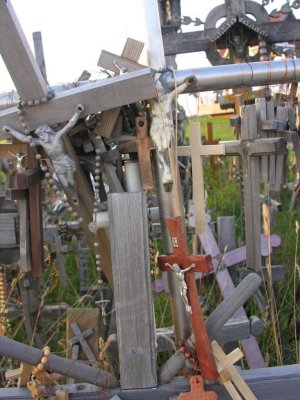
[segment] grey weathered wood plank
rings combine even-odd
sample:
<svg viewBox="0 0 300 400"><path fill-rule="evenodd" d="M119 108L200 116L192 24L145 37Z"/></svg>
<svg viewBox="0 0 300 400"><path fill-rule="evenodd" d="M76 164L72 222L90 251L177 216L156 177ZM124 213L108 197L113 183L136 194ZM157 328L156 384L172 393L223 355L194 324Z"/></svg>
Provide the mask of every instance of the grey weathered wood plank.
<svg viewBox="0 0 300 400"><path fill-rule="evenodd" d="M42 37L41 32L33 32L32 36L33 36L34 47L35 55L36 60L42 75L46 83L47 81L46 64L44 55Z"/></svg>
<svg viewBox="0 0 300 400"><path fill-rule="evenodd" d="M114 63L116 60L119 67L127 68L127 72L134 71L144 67L136 63L138 61L144 46L144 43L131 38L127 38L125 45L122 52L122 59L120 64L120 57L107 52L102 52L98 61L98 65L105 67L106 64L107 69L114 68L114 72L118 75L121 73ZM98 122L94 132L108 138L112 135L113 130L116 124L118 116L120 112L120 107L105 111L101 114ZM109 67L107 65L107 59L105 65L102 65L104 55L106 58L110 57Z"/></svg>
<svg viewBox="0 0 300 400"><path fill-rule="evenodd" d="M275 187L275 191L279 191L281 188L284 178L284 168L286 159L286 155L277 155L276 158L276 166ZM288 108L286 107L278 106L276 112L276 118L281 124L283 130L287 129L288 113ZM280 136L283 135L279 132L277 132L276 136Z"/></svg>
<svg viewBox="0 0 300 400"><path fill-rule="evenodd" d="M261 242L260 237L261 233L260 216L260 199L259 176L259 159L256 157L243 157L243 173L244 195L245 223L246 253L246 264L249 269L261 270ZM241 139L247 141L251 141L257 137L257 117L255 104L241 107Z"/></svg>
<svg viewBox="0 0 300 400"><path fill-rule="evenodd" d="M266 103L266 99L264 98L257 98L256 100L255 98L255 103L257 115L257 125L258 131L257 133L260 138L267 138L267 133L263 130L262 129L262 121L266 120L267 118ZM265 183L267 183L269 179L269 173L268 156L262 156L261 161L261 181Z"/></svg>
<svg viewBox="0 0 300 400"><path fill-rule="evenodd" d="M11 4L10 0L0 0L0 52L12 79L18 91L20 97L24 100L33 100L40 99L46 96L48 92L47 86L36 61L29 46L21 26Z"/></svg>
<svg viewBox="0 0 300 400"><path fill-rule="evenodd" d="M296 364L278 367L256 369L247 371L241 371L241 375L259 400L298 400L300 388L300 366ZM121 400L168 400L177 396L181 392L186 392L190 390L188 379L184 377L176 377L169 384L160 385L155 389L144 389L127 391L123 391L119 388L108 390L91 385L86 384L74 385L62 385L62 388L68 391L70 400L106 400L110 399L115 395L119 396ZM28 400L33 398L27 388L4 388L0 390L0 397L9 400ZM223 385L215 385L207 387L207 390L213 390L217 392L218 396L218 400L231 400Z"/></svg>
<svg viewBox="0 0 300 400"><path fill-rule="evenodd" d="M270 155L269 158L269 181L270 185L274 185L275 184L276 176L276 156L274 155ZM275 101L271 100L267 102L266 107L266 115L268 120L274 120L275 118L274 106L274 102ZM272 132L267 132L267 137L271 137L274 136Z"/></svg>
<svg viewBox="0 0 300 400"><path fill-rule="evenodd" d="M141 192L134 193L113 193L108 196L108 204L114 287L114 295L119 343L119 352L121 383L122 389L127 389L155 387L157 383L155 352L155 333L150 272L150 265L145 193Z"/></svg>
<svg viewBox="0 0 300 400"><path fill-rule="evenodd" d="M26 123L30 129L36 129L40 124L45 123L51 125L69 120L74 113L77 104L82 103L85 108L83 116L124 105L152 98L157 95L153 78L152 72L149 67L144 69L119 76L94 82L81 87L68 90L57 94L55 98L47 103L32 107L26 109ZM3 124L9 124L13 126L17 129L22 130L22 126L18 117L17 111L17 107L13 107L0 112L0 130Z"/></svg>
<svg viewBox="0 0 300 400"><path fill-rule="evenodd" d="M99 67L105 68L116 73L119 73L120 71L118 67L127 71L135 71L146 67L142 65L123 56L119 56L105 50L102 50L98 63Z"/></svg>

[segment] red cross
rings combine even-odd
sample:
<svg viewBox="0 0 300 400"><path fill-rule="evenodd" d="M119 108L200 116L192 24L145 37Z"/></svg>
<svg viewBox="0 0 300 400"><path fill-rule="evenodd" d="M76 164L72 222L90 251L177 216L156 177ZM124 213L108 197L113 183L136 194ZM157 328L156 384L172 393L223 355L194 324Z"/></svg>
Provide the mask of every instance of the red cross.
<svg viewBox="0 0 300 400"><path fill-rule="evenodd" d="M195 342L195 347L202 374L207 380L217 380L218 374L212 349L211 344L206 331L203 315L199 301L194 272L209 272L213 270L212 260L210 255L193 255L189 254L184 232L184 221L182 217L173 217L165 220L167 226L170 234L173 248L173 255L158 256L158 262L161 269L165 271L172 271L168 264L172 265L176 264L182 269L188 268L191 264L195 264L195 267L185 273L185 281L188 288L187 293L187 297L192 310L191 319Z"/></svg>

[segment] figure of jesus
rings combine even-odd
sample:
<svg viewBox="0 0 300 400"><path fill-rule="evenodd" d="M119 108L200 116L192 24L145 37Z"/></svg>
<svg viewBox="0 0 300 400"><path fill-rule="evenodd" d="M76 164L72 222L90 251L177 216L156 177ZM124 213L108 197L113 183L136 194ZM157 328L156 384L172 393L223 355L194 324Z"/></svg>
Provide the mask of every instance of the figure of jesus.
<svg viewBox="0 0 300 400"><path fill-rule="evenodd" d="M21 142L31 144L42 146L47 154L55 172L59 180L63 186L74 188L74 173L76 170L75 162L64 152L64 148L62 138L69 130L75 126L81 114L84 110L84 106L78 103L75 113L69 121L63 128L56 132L46 124L43 124L36 129L35 132L36 137L32 137L20 132L8 125L4 125L3 128L4 133L12 135Z"/></svg>
<svg viewBox="0 0 300 400"><path fill-rule="evenodd" d="M154 142L157 148L159 165L162 170L162 181L166 191L170 191L173 183L172 175L168 150L171 144L171 140L174 136L174 131L172 113L172 103L177 95L185 91L187 87L195 82L195 77L188 77L184 82L171 92L165 94L163 86L159 83L156 87L158 95L156 98L149 100L151 108L151 117L152 119L150 129L150 135Z"/></svg>
<svg viewBox="0 0 300 400"><path fill-rule="evenodd" d="M26 154L21 153L23 152L19 152L15 154L8 151L9 153L17 159L16 168L18 173L24 173L25 171L25 157L28 155Z"/></svg>
<svg viewBox="0 0 300 400"><path fill-rule="evenodd" d="M192 264L188 267L184 269L181 269L177 263L172 264L168 263L164 264L171 268L175 273L179 284L180 294L182 298L185 305L186 310L191 314L192 314L192 309L188 301L187 294L188 287L185 281L185 277L184 274L192 269L196 267L196 264Z"/></svg>

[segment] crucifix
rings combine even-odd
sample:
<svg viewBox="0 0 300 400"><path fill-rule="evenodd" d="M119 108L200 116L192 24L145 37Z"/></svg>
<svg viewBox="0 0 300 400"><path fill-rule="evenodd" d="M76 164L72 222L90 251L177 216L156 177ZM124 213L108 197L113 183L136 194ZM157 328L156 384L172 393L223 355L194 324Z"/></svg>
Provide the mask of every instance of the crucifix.
<svg viewBox="0 0 300 400"><path fill-rule="evenodd" d="M190 380L191 391L187 393L180 393L178 399L179 400L217 400L217 395L215 392L211 391L204 391L204 382L202 377L198 375L194 376L192 376Z"/></svg>
<svg viewBox="0 0 300 400"><path fill-rule="evenodd" d="M158 256L158 262L161 269L167 271L174 271L179 285L181 296L187 310L190 314L195 340L195 346L198 359L201 368L202 374L207 380L215 380L218 376L212 351L210 342L206 330L203 316L198 296L194 272L198 271L206 273L211 271L212 267L211 262L211 257L208 255L190 255L188 249L185 239L184 232L184 221L182 217L167 218L165 221L169 231L173 248L173 255Z"/></svg>
<svg viewBox="0 0 300 400"><path fill-rule="evenodd" d="M177 147L177 156L191 156L192 160L193 195L195 223L195 228L196 234L200 234L204 232L205 226L205 200L203 162L203 157L210 155L225 155L225 148L224 144L212 145L201 145L201 137L200 122L191 122L190 127L190 146L183 146Z"/></svg>
<svg viewBox="0 0 300 400"><path fill-rule="evenodd" d="M9 125L18 130L23 131L27 135L38 126L45 123L49 126L67 121L77 104L83 104L84 108L81 117L124 105L148 99L157 95L152 71L148 68L143 69L93 83L57 94L53 99L53 94L48 93L48 89L31 51L21 27L10 2L0 0L0 52L15 84L20 98L20 107L14 107L0 112L0 126ZM88 231L88 223L92 221L92 214L94 198L93 193L78 161L74 150L66 136L64 142L66 152L76 163L75 177L78 187L78 196L80 200L80 208L73 200L72 193L66 193L73 210L77 214L91 249L95 249L96 243L102 256L102 268L108 279L112 283L110 249L108 235L105 229L99 229L96 237ZM34 239L41 241L32 247L41 255L42 244L41 235L37 233ZM32 159L37 163L34 153ZM33 149L28 148L27 155ZM14 47L14 53L10 49Z"/></svg>

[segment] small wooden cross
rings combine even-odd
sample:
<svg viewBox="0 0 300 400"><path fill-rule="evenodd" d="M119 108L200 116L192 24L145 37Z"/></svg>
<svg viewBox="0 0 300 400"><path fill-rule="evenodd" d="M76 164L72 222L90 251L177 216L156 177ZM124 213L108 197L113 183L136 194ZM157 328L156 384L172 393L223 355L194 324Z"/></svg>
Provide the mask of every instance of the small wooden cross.
<svg viewBox="0 0 300 400"><path fill-rule="evenodd" d="M136 117L135 121L137 130L136 139L131 140L127 141L120 141L118 145L119 151L122 153L138 152L139 165L141 176L142 186L144 190L152 189L154 186L154 182L152 173L151 156L151 151L156 148L152 140L148 135L147 125L147 121L146 117Z"/></svg>
<svg viewBox="0 0 300 400"><path fill-rule="evenodd" d="M193 194L193 199L195 207L195 230L198 235L204 233L205 227L205 193L204 188L203 165L203 156L214 155L220 155L225 154L225 147L223 144L213 145L201 145L201 137L200 122L192 122L190 125L190 146L183 146L177 147L177 156L191 156L192 160Z"/></svg>
<svg viewBox="0 0 300 400"><path fill-rule="evenodd" d="M190 255L185 238L184 229L184 219L180 217L166 219L165 221L169 231L173 248L173 255L158 256L158 262L161 269L167 271L173 271L175 266L180 268L182 272L186 269L185 276L180 276L179 285L185 284L187 288L187 297L189 305L191 308L191 319L195 340L195 346L202 373L205 378L209 380L215 380L218 375L211 346L205 327L204 320L198 296L194 272L210 272L212 269L212 261L210 255ZM172 269L169 265L173 267Z"/></svg>
<svg viewBox="0 0 300 400"><path fill-rule="evenodd" d="M256 397L243 379L236 368L233 364L240 360L243 356L243 354L239 348L237 348L233 351L230 354L226 355L216 341L213 341L212 344L214 354L216 359L217 365L218 370L220 374L220 383L223 384L233 400L240 400L243 398L246 400L256 400ZM243 397L241 398L240 393Z"/></svg>
<svg viewBox="0 0 300 400"><path fill-rule="evenodd" d="M179 400L217 400L217 395L215 392L211 391L204 391L204 384L203 379L201 376L197 375L196 376L192 376L190 380L191 391L187 393L180 393L178 399Z"/></svg>
<svg viewBox="0 0 300 400"><path fill-rule="evenodd" d="M89 361L96 361L96 359L92 351L87 343L85 339L93 334L93 330L90 328L83 331L82 332L80 328L76 322L72 322L74 323L71 323L71 327L75 335L73 338L69 339L68 343L72 346L76 344L76 343L80 343L81 346Z"/></svg>

